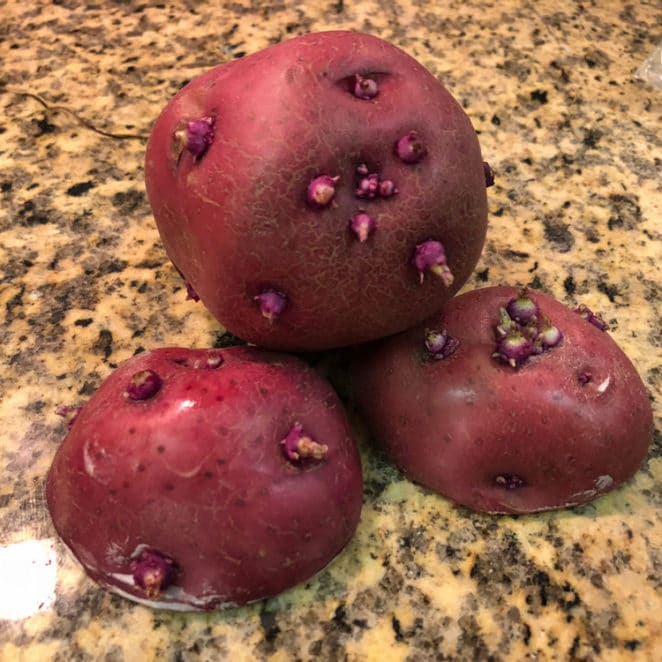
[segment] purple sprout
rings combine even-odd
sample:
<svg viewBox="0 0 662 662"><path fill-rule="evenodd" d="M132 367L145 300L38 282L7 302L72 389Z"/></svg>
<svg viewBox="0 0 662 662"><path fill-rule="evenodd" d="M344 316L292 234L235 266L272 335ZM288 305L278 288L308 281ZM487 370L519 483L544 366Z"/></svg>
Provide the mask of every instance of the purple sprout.
<svg viewBox="0 0 662 662"><path fill-rule="evenodd" d="M609 327L600 314L594 312L584 304L582 304L573 310L579 315L601 331L608 331Z"/></svg>
<svg viewBox="0 0 662 662"><path fill-rule="evenodd" d="M362 177L359 182L355 192L356 197L372 199L378 195L380 182L378 173L369 173Z"/></svg>
<svg viewBox="0 0 662 662"><path fill-rule="evenodd" d="M187 121L183 127L175 131L174 136L175 142L178 148L179 155L184 149L188 151L198 160L203 156L213 141L214 135L214 118L210 116L206 116L198 119Z"/></svg>
<svg viewBox="0 0 662 662"><path fill-rule="evenodd" d="M373 99L378 93L378 83L373 79L364 77L356 73L354 80L353 92L354 96L360 99L367 100Z"/></svg>
<svg viewBox="0 0 662 662"><path fill-rule="evenodd" d="M66 425L69 430L72 428L83 406L59 405L55 409L56 415L63 417L65 420Z"/></svg>
<svg viewBox="0 0 662 662"><path fill-rule="evenodd" d="M307 188L307 201L312 205L316 207L321 208L328 206L332 201L335 195L336 191L335 187L340 178L339 176L320 175L312 179Z"/></svg>
<svg viewBox="0 0 662 662"><path fill-rule="evenodd" d="M292 462L300 462L308 459L320 461L324 459L328 449L327 445L317 443L308 435L304 433L302 425L296 421L293 426L284 439L280 443L286 458Z"/></svg>
<svg viewBox="0 0 662 662"><path fill-rule="evenodd" d="M385 198L389 198L398 193L399 191L395 184L392 180L383 180L379 182L378 191L380 197Z"/></svg>
<svg viewBox="0 0 662 662"><path fill-rule="evenodd" d="M374 218L364 212L360 212L353 216L350 221L350 228L361 243L365 242L374 232L376 228L376 222Z"/></svg>
<svg viewBox="0 0 662 662"><path fill-rule="evenodd" d="M499 310L500 317L499 322L495 328L495 332L497 340L503 338L513 331L513 330L518 328L517 324L510 316L505 308L501 307Z"/></svg>
<svg viewBox="0 0 662 662"><path fill-rule="evenodd" d="M124 394L129 400L138 401L146 400L156 395L162 385L162 379L156 372L150 369L145 370L134 373L128 385Z"/></svg>
<svg viewBox="0 0 662 662"><path fill-rule="evenodd" d="M519 476L513 474L505 473L496 476L494 480L497 485L504 488L508 490L518 489L526 486L525 480Z"/></svg>
<svg viewBox="0 0 662 662"><path fill-rule="evenodd" d="M204 357L200 357L200 353L197 352L184 356L171 359L177 365L191 369L210 369L212 370L220 367L223 363L224 359L220 352L215 351L205 352Z"/></svg>
<svg viewBox="0 0 662 662"><path fill-rule="evenodd" d="M593 381L593 374L588 371L582 371L578 376L578 380L581 385L586 385Z"/></svg>
<svg viewBox="0 0 662 662"><path fill-rule="evenodd" d="M448 287L453 283L454 278L447 262L444 248L441 242L434 240L428 240L416 246L412 262L419 274L420 282L423 283L425 273L428 271L440 277L445 285Z"/></svg>
<svg viewBox="0 0 662 662"><path fill-rule="evenodd" d="M133 579L135 584L144 590L149 599L156 599L160 594L164 590L173 583L178 573L178 568L174 560L155 550L147 549L143 549L140 553L131 563L131 570L133 574Z"/></svg>
<svg viewBox="0 0 662 662"><path fill-rule="evenodd" d="M557 346L561 341L563 337L561 331L547 320L546 320L538 327L534 342L534 352L539 354L550 348Z"/></svg>
<svg viewBox="0 0 662 662"><path fill-rule="evenodd" d="M459 345L459 340L448 335L446 330L437 331L428 329L425 333L425 340L424 342L426 349L432 358L439 359L445 359L452 355L457 349Z"/></svg>
<svg viewBox="0 0 662 662"><path fill-rule="evenodd" d="M393 180L389 179L379 179L379 173L373 172L369 173L366 164L361 164L356 170L361 177L354 193L357 198L372 200L378 196L385 198L390 198L398 193L398 188Z"/></svg>
<svg viewBox="0 0 662 662"><path fill-rule="evenodd" d="M262 315L271 322L272 322L280 317L287 305L287 296L283 293L277 290L269 288L264 290L253 299L258 302Z"/></svg>
<svg viewBox="0 0 662 662"><path fill-rule="evenodd" d="M525 325L535 321L539 312L539 307L529 296L527 289L523 288L516 297L510 300L506 307L506 310L511 319Z"/></svg>
<svg viewBox="0 0 662 662"><path fill-rule="evenodd" d="M190 282L184 281L186 289L186 301L191 300L195 302L200 301L200 298L196 291Z"/></svg>
<svg viewBox="0 0 662 662"><path fill-rule="evenodd" d="M221 354L217 352L213 352L208 354L205 362L204 367L210 369L215 369L221 366L223 362L223 358Z"/></svg>
<svg viewBox="0 0 662 662"><path fill-rule="evenodd" d="M488 162L483 162L483 168L485 179L486 188L492 187L495 183L494 173Z"/></svg>
<svg viewBox="0 0 662 662"><path fill-rule="evenodd" d="M498 341L496 351L494 356L514 368L523 364L534 352L534 346L532 341L528 338L519 330L514 330Z"/></svg>
<svg viewBox="0 0 662 662"><path fill-rule="evenodd" d="M360 176L355 192L356 198L367 199L373 199L379 196L383 198L388 198L398 193L398 189L393 181L389 179L381 180L379 173L369 172L368 166L363 163L356 167L356 173Z"/></svg>
<svg viewBox="0 0 662 662"><path fill-rule="evenodd" d="M531 298L524 287L515 298L511 299L505 308L501 307L499 311L499 320L494 329L497 346L493 356L514 368L521 366L532 356L541 354L559 344L563 337L561 331L548 320L539 318L540 308Z"/></svg>
<svg viewBox="0 0 662 662"><path fill-rule="evenodd" d="M187 293L186 300L192 300L198 302L200 298L192 285L186 278L181 270L175 265L176 270L184 283Z"/></svg>
<svg viewBox="0 0 662 662"><path fill-rule="evenodd" d="M400 160L408 164L413 164L417 163L424 158L427 153L427 149L420 139L415 131L411 131L399 139L395 146L395 152Z"/></svg>

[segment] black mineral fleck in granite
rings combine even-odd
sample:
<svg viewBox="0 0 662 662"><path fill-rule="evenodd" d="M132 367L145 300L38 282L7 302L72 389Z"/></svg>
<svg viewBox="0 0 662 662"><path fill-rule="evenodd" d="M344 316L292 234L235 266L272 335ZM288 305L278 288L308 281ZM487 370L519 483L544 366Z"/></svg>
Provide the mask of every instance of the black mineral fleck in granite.
<svg viewBox="0 0 662 662"><path fill-rule="evenodd" d="M280 633L280 629L277 624L277 618L275 613L268 611L260 611L260 621L261 625L264 630L264 636L266 641L270 643L275 641Z"/></svg>
<svg viewBox="0 0 662 662"><path fill-rule="evenodd" d="M67 195L75 197L82 196L90 190L95 187L95 183L89 180L84 182L80 182L69 187L65 192Z"/></svg>
<svg viewBox="0 0 662 662"><path fill-rule="evenodd" d="M112 199L112 204L123 214L130 214L135 211L144 207L146 203L146 198L145 194L142 190L130 189L129 190L116 193Z"/></svg>
<svg viewBox="0 0 662 662"><path fill-rule="evenodd" d="M565 290L568 295L572 296L576 291L576 284L574 278L570 275L564 279L563 284Z"/></svg>
<svg viewBox="0 0 662 662"><path fill-rule="evenodd" d="M570 228L569 224L563 222L557 219L551 218L547 218L543 220L544 230L544 235L545 239L554 245L559 252L565 253L570 251L575 243L575 239Z"/></svg>

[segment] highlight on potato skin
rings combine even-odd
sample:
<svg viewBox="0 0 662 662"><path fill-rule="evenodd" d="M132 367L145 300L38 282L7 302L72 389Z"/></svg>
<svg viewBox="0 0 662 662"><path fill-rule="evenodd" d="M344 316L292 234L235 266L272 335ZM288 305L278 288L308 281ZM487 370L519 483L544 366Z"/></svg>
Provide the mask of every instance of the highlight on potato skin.
<svg viewBox="0 0 662 662"><path fill-rule="evenodd" d="M541 292L510 287L490 287L468 292L451 300L441 312L408 331L371 344L352 368L353 393L374 437L408 478L454 501L475 510L494 513L525 513L564 508L585 503L620 486L634 475L645 459L652 438L653 426L652 410L646 388L630 360L582 306L578 313ZM457 341L451 353L443 354L448 337Z"/></svg>

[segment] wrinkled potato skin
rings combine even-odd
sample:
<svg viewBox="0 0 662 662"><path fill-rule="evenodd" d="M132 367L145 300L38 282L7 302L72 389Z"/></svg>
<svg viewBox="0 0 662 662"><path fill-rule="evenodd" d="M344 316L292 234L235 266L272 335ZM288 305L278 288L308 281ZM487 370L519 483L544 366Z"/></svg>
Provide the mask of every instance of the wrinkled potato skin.
<svg viewBox="0 0 662 662"><path fill-rule="evenodd" d="M362 500L362 480L359 456L341 404L331 387L307 366L293 357L236 347L212 352L223 356L223 365L214 369L185 367L174 361L204 358L210 351L167 348L144 353L122 364L103 384L84 407L58 451L47 479L46 497L55 528L95 581L153 606L182 609L213 609L274 595L316 574L347 545L358 524ZM173 558L181 569L175 588L150 601L129 579L131 556L141 544ZM299 469L286 460L279 444L296 420L316 440L329 446L325 461ZM152 399L129 402L123 393L133 373L150 367L164 379L162 388Z"/></svg>
<svg viewBox="0 0 662 662"><path fill-rule="evenodd" d="M306 35L218 67L193 80L173 98L155 122L146 152L145 175L148 196L166 252L212 314L237 336L264 347L283 350L315 350L361 342L401 331L431 315L464 284L477 263L485 238L487 210L485 179L477 136L463 110L430 72L401 50L373 36L339 31ZM173 134L183 120L215 115L215 140L199 162L185 151L178 161L172 150ZM411 260L416 244L431 239L442 241L455 281L449 289L436 276L428 276L422 286ZM390 199L361 200L355 197L356 166L364 162L395 182L401 192ZM340 177L333 205L322 209L313 209L305 200L308 183L320 174ZM266 286L286 293L289 307L275 323L263 318L253 298ZM425 143L429 153L419 164L405 164L393 154L396 141L414 129ZM359 99L348 91L347 78L356 74L376 74L380 93L370 101ZM363 244L349 231L349 220L362 208L377 219L377 231Z"/></svg>
<svg viewBox="0 0 662 662"><path fill-rule="evenodd" d="M631 362L610 337L555 300L539 292L530 292L542 311L563 333L562 343L514 370L491 356L495 349L494 332L500 308L519 292L516 288L494 287L470 292L452 300L442 312L418 327L376 344L355 367L353 377L355 395L376 438L383 444L395 463L410 479L474 510L501 513L521 513L559 508L582 503L622 484L638 470L647 452L653 429L652 412L646 389ZM456 352L444 360L428 360L423 337L426 328L445 329L461 342ZM496 475L514 474L526 480L526 487L506 490L495 482ZM582 385L577 377L584 372L591 372L592 382Z"/></svg>

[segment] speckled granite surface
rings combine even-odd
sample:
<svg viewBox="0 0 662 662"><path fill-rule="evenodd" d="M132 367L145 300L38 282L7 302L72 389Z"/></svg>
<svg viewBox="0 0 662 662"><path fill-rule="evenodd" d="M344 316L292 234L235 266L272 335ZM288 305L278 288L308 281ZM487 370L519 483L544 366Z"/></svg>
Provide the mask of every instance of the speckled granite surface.
<svg viewBox="0 0 662 662"><path fill-rule="evenodd" d="M633 76L660 38L661 6L654 2L422 2L418 0L337 2L130 3L61 1L57 2L0 2L0 316L0 660L409 660L662 660L662 460L662 351L660 167L661 93ZM496 283L531 284L571 304L581 301L601 311L648 386L656 413L657 433L644 467L626 487L583 508L529 517L494 517L471 514L404 481L368 443L359 421L366 480L365 503L357 537L346 552L318 577L278 598L237 610L198 616L153 612L102 591L89 581L55 536L45 506L42 481L66 427L54 408L83 401L117 363L142 349L168 344L202 347L218 343L224 331L200 307L186 301L179 279L163 253L143 191L143 141L157 112L186 80L214 65L303 32L331 28L363 29L393 41L426 64L462 102L479 133L484 153L497 172L497 185L490 190L490 228L484 255L468 288ZM49 111L26 92L41 96L54 106L67 108L105 132L138 136L111 139L87 129L65 110Z"/></svg>

